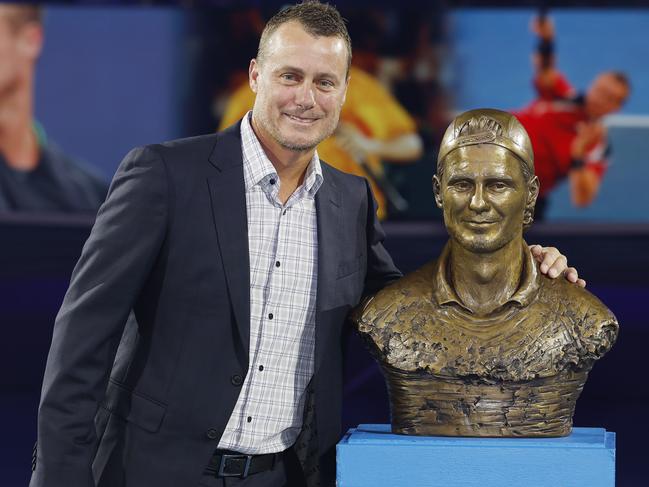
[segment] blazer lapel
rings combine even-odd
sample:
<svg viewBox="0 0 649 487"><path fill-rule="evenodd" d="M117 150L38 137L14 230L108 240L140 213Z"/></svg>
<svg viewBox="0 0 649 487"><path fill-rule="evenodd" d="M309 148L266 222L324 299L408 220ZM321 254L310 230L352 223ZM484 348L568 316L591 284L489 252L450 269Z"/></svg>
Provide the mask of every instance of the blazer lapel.
<svg viewBox="0 0 649 487"><path fill-rule="evenodd" d="M340 240L338 236L341 227L342 207L342 194L336 185L332 174L325 170L326 166L323 165L323 183L316 194L315 200L316 204L318 241L318 274L316 312L315 372L317 371L322 360L321 354L322 346L328 339L329 328L322 325L322 314L330 308L329 300L335 289L339 257L341 250L339 246Z"/></svg>
<svg viewBox="0 0 649 487"><path fill-rule="evenodd" d="M246 201L240 133L240 124L236 124L219 135L209 160L213 167L209 173L208 180L213 215L221 258L224 268L232 305L243 349L243 362L247 364L249 349L250 325L249 276L250 272Z"/></svg>

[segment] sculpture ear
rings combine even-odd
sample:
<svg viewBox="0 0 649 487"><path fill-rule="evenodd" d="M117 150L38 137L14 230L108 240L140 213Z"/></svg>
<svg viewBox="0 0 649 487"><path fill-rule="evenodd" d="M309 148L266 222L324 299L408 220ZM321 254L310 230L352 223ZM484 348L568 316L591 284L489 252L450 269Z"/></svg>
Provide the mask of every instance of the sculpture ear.
<svg viewBox="0 0 649 487"><path fill-rule="evenodd" d="M531 180L528 185L528 191L529 191L527 203L528 207L534 208L537 199L539 194L540 186L539 180L537 176L534 176Z"/></svg>
<svg viewBox="0 0 649 487"><path fill-rule="evenodd" d="M433 191L435 200L437 207L441 209L443 206L442 207L441 188L441 184L439 179L437 175L434 175L432 181Z"/></svg>
<svg viewBox="0 0 649 487"><path fill-rule="evenodd" d="M528 196L524 212L523 219L523 225L524 229L528 228L533 222L534 210L537 198L539 193L540 185L538 177L534 176L528 184Z"/></svg>

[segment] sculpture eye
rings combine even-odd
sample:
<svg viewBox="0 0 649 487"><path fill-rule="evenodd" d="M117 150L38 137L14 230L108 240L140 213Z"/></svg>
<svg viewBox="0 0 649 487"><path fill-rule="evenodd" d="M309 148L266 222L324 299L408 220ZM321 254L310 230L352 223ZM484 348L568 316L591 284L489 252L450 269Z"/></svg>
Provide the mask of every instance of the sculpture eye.
<svg viewBox="0 0 649 487"><path fill-rule="evenodd" d="M466 191L470 189L471 185L468 181L462 180L453 183L453 186L456 190L461 191Z"/></svg>
<svg viewBox="0 0 649 487"><path fill-rule="evenodd" d="M501 192L507 189L508 187L509 186L505 183L503 182L495 182L490 185L491 189L497 192Z"/></svg>

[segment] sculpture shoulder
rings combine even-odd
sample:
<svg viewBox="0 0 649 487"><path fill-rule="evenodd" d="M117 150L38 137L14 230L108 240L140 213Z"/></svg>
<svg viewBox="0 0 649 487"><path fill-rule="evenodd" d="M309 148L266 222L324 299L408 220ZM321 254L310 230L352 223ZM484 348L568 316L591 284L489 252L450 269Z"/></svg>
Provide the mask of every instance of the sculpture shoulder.
<svg viewBox="0 0 649 487"><path fill-rule="evenodd" d="M382 335L386 328L391 328L396 322L403 321L400 317L412 311L430 305L430 284L433 270L435 266L435 260L414 271L386 287L375 295L367 299L352 312L352 320L361 333L377 336Z"/></svg>
<svg viewBox="0 0 649 487"><path fill-rule="evenodd" d="M539 301L544 308L550 310L565 323L571 326L578 344L586 354L598 358L612 347L617 337L619 326L617 319L611 310L604 305L598 298L586 289L580 287L563 279L552 279L542 276L541 291L539 295Z"/></svg>

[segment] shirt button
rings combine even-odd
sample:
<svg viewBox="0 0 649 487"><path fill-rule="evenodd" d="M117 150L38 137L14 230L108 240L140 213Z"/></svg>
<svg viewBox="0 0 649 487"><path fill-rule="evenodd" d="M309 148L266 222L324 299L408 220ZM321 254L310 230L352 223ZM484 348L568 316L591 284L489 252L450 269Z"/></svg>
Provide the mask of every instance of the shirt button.
<svg viewBox="0 0 649 487"><path fill-rule="evenodd" d="M231 378L231 381L232 385L236 386L240 386L243 384L243 380L242 376L238 374L234 374Z"/></svg>
<svg viewBox="0 0 649 487"><path fill-rule="evenodd" d="M252 417L250 416L247 417L247 421L249 424L252 420Z"/></svg>
<svg viewBox="0 0 649 487"><path fill-rule="evenodd" d="M273 315L274 314L270 313L269 312L268 319L272 320L273 319Z"/></svg>
<svg viewBox="0 0 649 487"><path fill-rule="evenodd" d="M276 267L280 267L281 264L280 261L276 261L275 265Z"/></svg>
<svg viewBox="0 0 649 487"><path fill-rule="evenodd" d="M206 435L208 439L214 440L220 437L217 430L212 428L211 428L207 430Z"/></svg>
<svg viewBox="0 0 649 487"><path fill-rule="evenodd" d="M287 210L285 208L282 214L285 215L286 215Z"/></svg>
<svg viewBox="0 0 649 487"><path fill-rule="evenodd" d="M263 371L264 370L264 366L262 365L261 364L258 368L259 371Z"/></svg>
<svg viewBox="0 0 649 487"><path fill-rule="evenodd" d="M277 182L276 181L274 178L271 178L269 181L270 184L273 185Z"/></svg>

